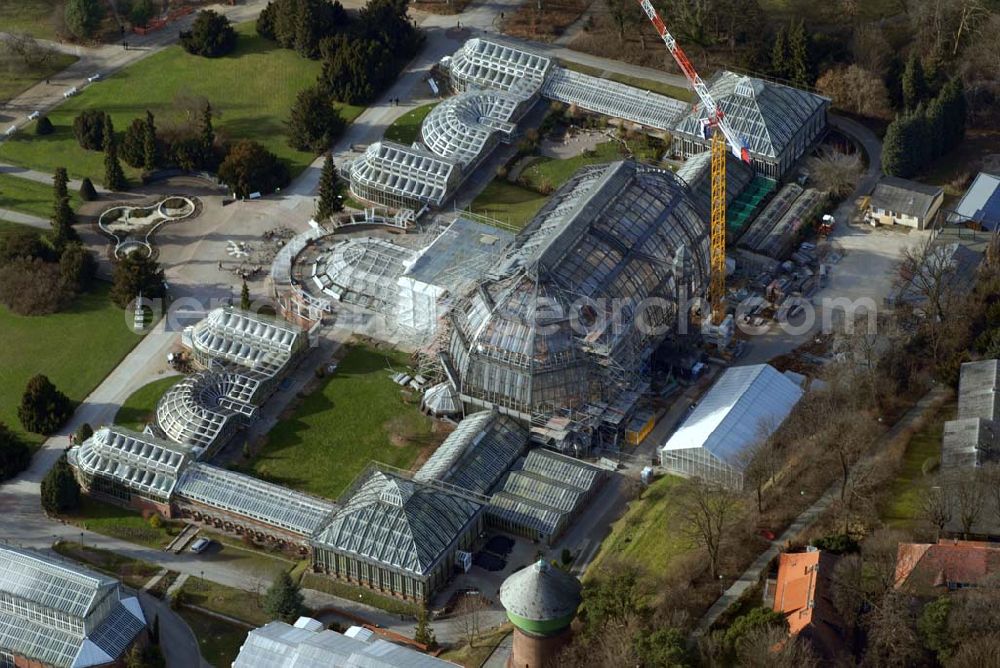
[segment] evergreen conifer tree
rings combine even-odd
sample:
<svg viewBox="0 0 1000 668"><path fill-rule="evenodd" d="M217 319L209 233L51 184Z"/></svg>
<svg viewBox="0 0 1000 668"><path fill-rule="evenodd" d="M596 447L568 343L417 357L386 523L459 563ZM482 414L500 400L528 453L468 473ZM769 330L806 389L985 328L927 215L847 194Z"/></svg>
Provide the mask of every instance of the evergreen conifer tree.
<svg viewBox="0 0 1000 668"><path fill-rule="evenodd" d="M150 172L154 170L158 161L156 135L156 128L153 115L148 109L146 113L145 128L143 142L143 167L145 171Z"/></svg>
<svg viewBox="0 0 1000 668"><path fill-rule="evenodd" d="M303 608L303 597L299 588L291 578L288 572L282 571L275 580L265 595L263 606L264 610L272 619L292 623L297 620Z"/></svg>
<svg viewBox="0 0 1000 668"><path fill-rule="evenodd" d="M338 172L332 156L328 154L324 163L319 182L319 201L316 216L318 221L324 221L334 214L343 210L343 200L340 196L341 186L338 176Z"/></svg>
<svg viewBox="0 0 1000 668"><path fill-rule="evenodd" d="M103 136L105 159L105 187L111 191L119 191L124 190L127 184L121 165L118 158L116 141L114 135L113 125L110 115L105 115Z"/></svg>

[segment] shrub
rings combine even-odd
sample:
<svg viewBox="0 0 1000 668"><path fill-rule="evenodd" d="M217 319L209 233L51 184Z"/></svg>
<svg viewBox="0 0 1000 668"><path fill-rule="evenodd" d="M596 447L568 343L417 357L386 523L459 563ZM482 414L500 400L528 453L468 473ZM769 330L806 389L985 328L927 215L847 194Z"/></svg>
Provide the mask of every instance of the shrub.
<svg viewBox="0 0 1000 668"><path fill-rule="evenodd" d="M190 30L180 33L180 43L185 50L192 54L207 57L219 57L232 51L236 44L237 36L228 19L222 15L210 10L204 10L199 13Z"/></svg>
<svg viewBox="0 0 1000 668"><path fill-rule="evenodd" d="M0 236L0 267L18 258L34 259L35 258L46 259L51 251L44 243L39 233L33 230L19 228ZM0 292L2 292L2 286L0 286Z"/></svg>
<svg viewBox="0 0 1000 668"><path fill-rule="evenodd" d="M164 274L162 268L151 258L140 252L136 252L127 255L115 264L113 272L113 283L111 293L112 301L120 307L125 308L141 293L145 298L158 299L165 296L164 281Z"/></svg>
<svg viewBox="0 0 1000 668"><path fill-rule="evenodd" d="M293 107L287 124L289 131L289 145L297 150L319 152L328 149L335 139L343 130L345 124L337 110L333 107L331 97L316 87L311 87L300 92Z"/></svg>
<svg viewBox="0 0 1000 668"><path fill-rule="evenodd" d="M102 150L104 143L105 112L97 110L84 110L73 121L73 132L80 146L86 150Z"/></svg>
<svg viewBox="0 0 1000 668"><path fill-rule="evenodd" d="M54 263L48 263L37 257L17 257L0 268L0 302L12 311L20 315L42 315L56 312L66 304L69 295L65 287L59 265Z"/></svg>
<svg viewBox="0 0 1000 668"><path fill-rule="evenodd" d="M259 144L249 140L243 140L235 145L223 161L218 170L218 177L231 188L237 197L245 197L254 192L270 193L287 184L289 180L287 167L272 153Z"/></svg>
<svg viewBox="0 0 1000 668"><path fill-rule="evenodd" d="M132 121L131 125L127 128L121 141L120 156L127 164L135 168L142 168L145 160L145 145L146 123L144 119L137 118Z"/></svg>
<svg viewBox="0 0 1000 668"><path fill-rule="evenodd" d="M940 467L940 458L937 456L933 456L925 459L921 467L922 475L928 476L935 472Z"/></svg>
<svg viewBox="0 0 1000 668"><path fill-rule="evenodd" d="M50 514L60 514L70 512L79 508L80 498L80 488L64 453L42 480L40 489L41 503L46 512Z"/></svg>
<svg viewBox="0 0 1000 668"><path fill-rule="evenodd" d="M81 182L79 193L82 200L87 202L96 200L98 198L98 194L90 178L88 177L84 177Z"/></svg>
<svg viewBox="0 0 1000 668"><path fill-rule="evenodd" d="M153 5L153 0L135 0L133 3L129 12L129 19L133 25L140 26L146 26L149 21L157 12Z"/></svg>
<svg viewBox="0 0 1000 668"><path fill-rule="evenodd" d="M27 445L5 424L0 421L0 482L12 478L25 469L30 464L31 452Z"/></svg>
<svg viewBox="0 0 1000 668"><path fill-rule="evenodd" d="M84 248L80 242L71 242L65 246L59 260L59 266L64 288L68 291L81 292L89 289L97 271L97 264L92 254Z"/></svg>
<svg viewBox="0 0 1000 668"><path fill-rule="evenodd" d="M159 513L155 513L150 516L148 523L149 523L150 527L156 530L160 530L164 526L164 522L162 517Z"/></svg>
<svg viewBox="0 0 1000 668"><path fill-rule="evenodd" d="M36 123L35 130L36 135L42 136L51 134L55 131L53 125L47 116L41 116Z"/></svg>
<svg viewBox="0 0 1000 668"><path fill-rule="evenodd" d="M64 17L66 27L73 36L82 39L92 38L105 14L104 6L100 0L68 0L65 6Z"/></svg>
<svg viewBox="0 0 1000 668"><path fill-rule="evenodd" d="M842 554L855 553L859 551L859 545L857 541L847 534L832 534L812 540L811 544L816 548L836 554Z"/></svg>
<svg viewBox="0 0 1000 668"><path fill-rule="evenodd" d="M26 430L44 435L49 435L61 427L69 417L72 411L71 403L67 397L55 387L45 375L39 374L29 379L18 410L18 416L22 425Z"/></svg>
<svg viewBox="0 0 1000 668"><path fill-rule="evenodd" d="M79 426L75 433L75 439L76 443L81 443L91 437L94 433L90 424L85 422Z"/></svg>

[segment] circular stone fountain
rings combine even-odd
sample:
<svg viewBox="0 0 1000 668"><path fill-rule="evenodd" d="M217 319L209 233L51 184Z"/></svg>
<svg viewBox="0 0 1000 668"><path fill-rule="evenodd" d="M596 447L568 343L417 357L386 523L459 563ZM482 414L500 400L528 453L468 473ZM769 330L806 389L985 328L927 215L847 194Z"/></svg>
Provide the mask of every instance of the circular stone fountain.
<svg viewBox="0 0 1000 668"><path fill-rule="evenodd" d="M192 216L196 210L196 202L191 198L178 195L171 195L153 204L141 206L120 205L105 210L98 219L98 227L115 241L114 255L118 258L141 249L148 255L152 254L150 237L162 223L181 220Z"/></svg>

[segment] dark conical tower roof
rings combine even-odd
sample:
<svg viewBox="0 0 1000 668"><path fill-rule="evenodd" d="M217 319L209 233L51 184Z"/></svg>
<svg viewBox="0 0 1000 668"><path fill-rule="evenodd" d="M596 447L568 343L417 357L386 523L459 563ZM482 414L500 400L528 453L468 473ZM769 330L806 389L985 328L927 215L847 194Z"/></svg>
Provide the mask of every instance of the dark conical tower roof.
<svg viewBox="0 0 1000 668"><path fill-rule="evenodd" d="M500 600L512 621L520 627L525 626L524 622L556 622L567 625L572 620L581 601L581 584L577 578L543 560L538 562L511 575L503 584L500 591ZM529 624L529 630L535 631L539 630L536 624Z"/></svg>

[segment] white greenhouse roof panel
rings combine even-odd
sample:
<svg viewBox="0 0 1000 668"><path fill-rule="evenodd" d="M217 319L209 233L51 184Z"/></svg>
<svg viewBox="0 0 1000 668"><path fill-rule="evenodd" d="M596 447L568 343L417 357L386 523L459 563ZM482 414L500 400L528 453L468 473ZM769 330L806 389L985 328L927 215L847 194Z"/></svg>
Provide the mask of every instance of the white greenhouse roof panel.
<svg viewBox="0 0 1000 668"><path fill-rule="evenodd" d="M152 494L165 498L172 492L180 474L195 454L195 449L188 445L176 443L147 434L140 433L116 426L99 428L89 439L71 449L68 456L71 463L87 478L98 476L113 480L141 494Z"/></svg>
<svg viewBox="0 0 1000 668"><path fill-rule="evenodd" d="M257 408L252 403L260 386L260 379L249 373L203 371L185 377L166 391L157 403L156 414L156 424L169 439L177 443L193 446L203 451L210 448L234 419L255 417Z"/></svg>
<svg viewBox="0 0 1000 668"><path fill-rule="evenodd" d="M213 310L202 320L185 332L185 338L195 350L219 360L242 366L259 372L266 377L272 377L281 372L295 353L305 345L305 334L299 327L272 317L245 311L232 307L220 307Z"/></svg>
<svg viewBox="0 0 1000 668"><path fill-rule="evenodd" d="M227 511L302 535L309 536L316 532L337 508L334 503L317 498L245 475L210 465L198 463L191 465L183 475L177 488L177 496L209 506Z"/></svg>
<svg viewBox="0 0 1000 668"><path fill-rule="evenodd" d="M622 119L660 130L671 130L688 108L688 103L673 98L610 80L593 76L556 66L544 85L542 93L545 97L600 114Z"/></svg>
<svg viewBox="0 0 1000 668"><path fill-rule="evenodd" d="M738 457L744 449L772 433L785 419L805 393L796 383L767 364L733 367L726 370L661 449L667 451L703 448L719 460L732 466L739 465Z"/></svg>
<svg viewBox="0 0 1000 668"><path fill-rule="evenodd" d="M496 142L494 135L511 136L516 129L515 122L525 98L497 90L483 91L463 92L446 99L433 108L421 124L421 140L430 151L443 158L459 162L465 170L475 165Z"/></svg>
<svg viewBox="0 0 1000 668"><path fill-rule="evenodd" d="M460 85L461 89L472 88L491 88L501 90L514 90L528 94L532 93L541 86L552 64L552 60L545 56L495 40L480 38L469 39L450 59L451 78Z"/></svg>
<svg viewBox="0 0 1000 668"><path fill-rule="evenodd" d="M451 544L477 518L484 504L458 491L447 491L439 486L406 479L394 474L374 469L365 473L328 524L314 538L313 543L316 547L350 555L420 577L432 572Z"/></svg>
<svg viewBox="0 0 1000 668"><path fill-rule="evenodd" d="M233 664L234 668L371 668L454 668L456 664L421 653L411 648L391 643L374 634L355 634L354 637L331 630L316 629L311 626L294 626L276 620L250 632Z"/></svg>
<svg viewBox="0 0 1000 668"><path fill-rule="evenodd" d="M748 144L751 154L768 159L776 159L786 150L798 132L818 109L829 104L829 99L807 91L723 70L711 80L709 86L712 96L725 115L734 132ZM673 130L675 134L702 137L702 120L707 117L704 106L695 101Z"/></svg>
<svg viewBox="0 0 1000 668"><path fill-rule="evenodd" d="M352 162L350 168L351 187L356 193L369 189L381 191L392 196L435 206L441 205L460 178L461 170L457 161L435 154L422 147L406 146L388 141L381 141L370 145L362 156Z"/></svg>

